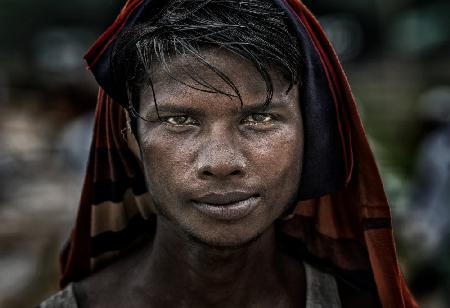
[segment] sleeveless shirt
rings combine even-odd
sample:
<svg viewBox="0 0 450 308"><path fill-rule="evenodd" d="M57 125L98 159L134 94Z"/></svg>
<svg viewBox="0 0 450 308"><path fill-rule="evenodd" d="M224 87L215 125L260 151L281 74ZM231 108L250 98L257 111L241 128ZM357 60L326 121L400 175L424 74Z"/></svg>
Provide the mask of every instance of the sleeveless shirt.
<svg viewBox="0 0 450 308"><path fill-rule="evenodd" d="M306 277L306 308L341 308L341 303L336 280L331 274L324 272L304 262ZM37 308L79 308L73 288L73 284L69 284L66 288L58 292L40 304Z"/></svg>

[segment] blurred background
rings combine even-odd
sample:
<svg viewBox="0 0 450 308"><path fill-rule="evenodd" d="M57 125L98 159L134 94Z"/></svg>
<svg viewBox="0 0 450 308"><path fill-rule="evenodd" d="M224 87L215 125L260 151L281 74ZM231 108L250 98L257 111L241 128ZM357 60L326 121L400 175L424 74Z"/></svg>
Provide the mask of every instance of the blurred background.
<svg viewBox="0 0 450 308"><path fill-rule="evenodd" d="M57 289L58 267L58 253L74 222L90 142L97 87L95 82L86 70L82 57L89 46L114 19L124 2L117 0L28 1L24 0L0 0L0 307L32 307ZM393 211L395 232L401 264L410 286L422 307L450 307L450 145L450 4L448 0L375 0L317 1L304 1L319 18L334 44L349 78L359 105L363 120L378 162Z"/></svg>

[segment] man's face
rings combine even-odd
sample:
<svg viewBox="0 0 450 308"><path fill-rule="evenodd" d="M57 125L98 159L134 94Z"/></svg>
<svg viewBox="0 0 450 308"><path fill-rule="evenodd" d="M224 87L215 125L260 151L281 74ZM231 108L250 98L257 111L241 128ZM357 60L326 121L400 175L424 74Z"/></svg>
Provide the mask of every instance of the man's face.
<svg viewBox="0 0 450 308"><path fill-rule="evenodd" d="M242 58L225 51L212 49L201 53L205 58L234 82L243 98L243 107L237 98L231 98L221 93L209 93L188 87L186 83L200 88L189 75L196 76L220 91L234 94L230 87L212 71L192 58L179 56L169 62L172 77L157 67L152 77L156 94L157 105L162 122L158 121L153 95L151 89L143 89L140 98L140 114L153 122L139 121L138 134L148 188L160 215L164 215L178 228L203 243L218 247L231 247L240 246L258 237L280 217L295 195L299 186L303 151L303 133L298 90L296 86L287 94L288 83L278 72L270 71L274 86L273 100L267 108L262 108L266 98L266 85L253 65Z"/></svg>

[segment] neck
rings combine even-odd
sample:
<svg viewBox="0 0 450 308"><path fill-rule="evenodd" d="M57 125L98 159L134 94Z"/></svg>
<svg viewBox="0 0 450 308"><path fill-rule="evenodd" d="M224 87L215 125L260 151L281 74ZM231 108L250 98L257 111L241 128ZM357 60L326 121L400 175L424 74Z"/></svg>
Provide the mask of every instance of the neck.
<svg viewBox="0 0 450 308"><path fill-rule="evenodd" d="M242 247L236 248L218 248L194 241L163 217L159 216L155 237L150 249L146 250L145 263L146 272L144 283L148 286L155 286L164 290L158 290L164 294L175 294L178 299L200 306L209 306L223 302L240 304L250 301L254 301L253 297L268 296L268 290L273 290L280 285L280 274L277 265L277 257L274 228L270 228L256 240Z"/></svg>

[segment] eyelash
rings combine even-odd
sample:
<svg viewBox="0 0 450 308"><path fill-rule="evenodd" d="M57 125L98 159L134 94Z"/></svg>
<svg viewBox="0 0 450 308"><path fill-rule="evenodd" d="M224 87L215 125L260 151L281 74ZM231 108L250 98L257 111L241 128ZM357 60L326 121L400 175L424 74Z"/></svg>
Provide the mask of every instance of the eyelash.
<svg viewBox="0 0 450 308"><path fill-rule="evenodd" d="M250 114L245 118L243 120L244 123L248 123L252 125L258 125L262 124L263 125L272 124L274 120L275 121L278 120L278 116L273 114L267 113L253 113L251 114ZM250 121L246 120L250 117L253 117L256 116L262 116L267 118L262 121L258 121L253 118L253 121ZM264 120L269 119L266 121Z"/></svg>
<svg viewBox="0 0 450 308"><path fill-rule="evenodd" d="M268 113L251 113L244 118L241 123L253 125L264 125L273 124L273 120L274 121L278 120L278 116L274 114ZM161 118L161 122L168 125L175 127L194 126L199 126L200 124L199 122L188 115L180 115L178 116L170 116ZM266 119L259 121L254 118L248 121L249 117L260 116L266 117ZM184 123L173 123L169 122L174 119L180 119L182 118L186 118L185 121L181 121Z"/></svg>
<svg viewBox="0 0 450 308"><path fill-rule="evenodd" d="M169 125L176 126L195 125L195 126L199 125L198 121L187 115L178 115L180 116L175 116L165 117L161 119L162 122ZM179 119L181 118L185 118L187 119L183 122L185 123L170 123L170 119ZM191 122L191 123L186 124L186 123L190 118Z"/></svg>

